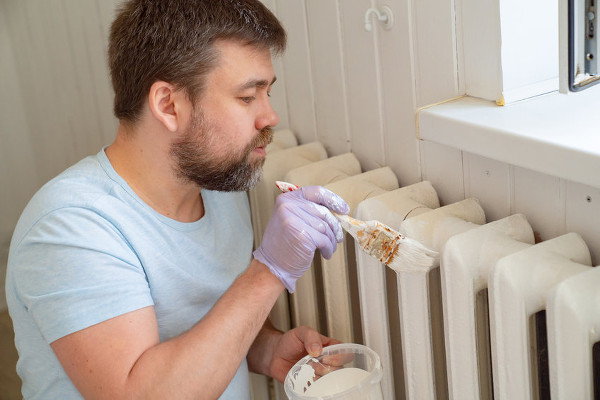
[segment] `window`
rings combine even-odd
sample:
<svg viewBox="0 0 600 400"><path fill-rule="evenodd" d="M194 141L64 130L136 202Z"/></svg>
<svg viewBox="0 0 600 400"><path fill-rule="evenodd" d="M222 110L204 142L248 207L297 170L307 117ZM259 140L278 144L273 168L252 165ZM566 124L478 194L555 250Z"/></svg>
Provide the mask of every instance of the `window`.
<svg viewBox="0 0 600 400"><path fill-rule="evenodd" d="M596 2L599 0L569 0L569 69L568 73L569 77L569 89L572 91L579 91L599 82L600 76L598 69L598 60L599 52L597 36L598 36L598 16Z"/></svg>

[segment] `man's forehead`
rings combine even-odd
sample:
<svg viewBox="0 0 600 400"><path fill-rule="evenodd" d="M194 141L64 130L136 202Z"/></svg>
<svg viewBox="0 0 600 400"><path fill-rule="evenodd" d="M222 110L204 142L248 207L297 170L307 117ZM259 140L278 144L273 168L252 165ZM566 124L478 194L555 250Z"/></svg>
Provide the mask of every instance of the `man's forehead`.
<svg viewBox="0 0 600 400"><path fill-rule="evenodd" d="M216 68L212 71L217 75L221 75L234 80L236 86L254 87L259 86L268 86L273 84L276 79L273 69L270 50L267 48L257 47L230 40L223 40L214 44L218 52L218 62Z"/></svg>

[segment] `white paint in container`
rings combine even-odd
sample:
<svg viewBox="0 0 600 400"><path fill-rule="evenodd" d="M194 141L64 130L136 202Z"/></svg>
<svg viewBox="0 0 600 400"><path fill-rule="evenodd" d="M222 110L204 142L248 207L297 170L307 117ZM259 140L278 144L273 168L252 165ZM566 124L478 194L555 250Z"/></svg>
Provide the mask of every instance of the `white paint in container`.
<svg viewBox="0 0 600 400"><path fill-rule="evenodd" d="M365 346L351 343L347 343L324 347L322 355L316 358L306 356L293 366L288 373L284 383L284 388L289 400L335 400L339 399L352 400L383 400L381 386L382 370L379 356L372 350Z"/></svg>

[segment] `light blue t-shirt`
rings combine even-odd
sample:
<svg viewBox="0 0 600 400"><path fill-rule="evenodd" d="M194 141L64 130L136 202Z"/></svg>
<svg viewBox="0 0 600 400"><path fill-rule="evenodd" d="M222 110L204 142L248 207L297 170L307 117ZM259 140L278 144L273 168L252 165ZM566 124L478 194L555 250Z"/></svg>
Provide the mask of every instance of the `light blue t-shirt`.
<svg viewBox="0 0 600 400"><path fill-rule="evenodd" d="M15 331L15 340L19 355L17 371L23 382L22 393L25 399L82 399L65 373L49 344L66 335L128 312L154 305L161 342L187 331L205 315L236 278L250 264L252 247L252 232L247 194L201 191L206 215L196 222L182 223L163 216L144 203L115 171L102 149L97 155L84 159L45 185L31 200L18 222L10 247L6 285L7 300ZM221 399L250 399L248 369L245 359Z"/></svg>

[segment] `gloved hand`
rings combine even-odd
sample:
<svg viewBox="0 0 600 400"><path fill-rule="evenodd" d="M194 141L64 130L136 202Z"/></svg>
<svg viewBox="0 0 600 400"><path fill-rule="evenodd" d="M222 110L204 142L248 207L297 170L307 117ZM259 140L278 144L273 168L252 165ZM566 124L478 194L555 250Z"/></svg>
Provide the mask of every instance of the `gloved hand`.
<svg viewBox="0 0 600 400"><path fill-rule="evenodd" d="M255 259L268 266L272 273L278 277L290 293L294 293L296 280L309 268L317 247L327 260L331 257L337 246L343 239L343 231L340 224L330 210L346 215L349 211L349 205L340 197L334 193L320 186L307 186L278 196L273 213L266 228L261 245L253 254Z"/></svg>

